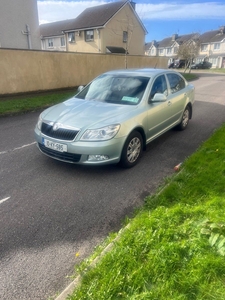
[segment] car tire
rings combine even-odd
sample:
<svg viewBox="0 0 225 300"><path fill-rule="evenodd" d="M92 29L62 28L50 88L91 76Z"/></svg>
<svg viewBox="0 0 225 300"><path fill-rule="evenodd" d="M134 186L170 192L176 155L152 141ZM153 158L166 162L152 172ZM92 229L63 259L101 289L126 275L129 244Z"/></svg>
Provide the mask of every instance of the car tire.
<svg viewBox="0 0 225 300"><path fill-rule="evenodd" d="M121 167L126 168L130 168L136 165L138 162L142 154L143 150L143 139L141 134L137 131L133 131L128 137L124 145L121 155L120 163Z"/></svg>
<svg viewBox="0 0 225 300"><path fill-rule="evenodd" d="M180 130L185 130L188 125L190 118L190 110L189 106L186 106L186 107L183 113L181 121L178 125L177 128Z"/></svg>

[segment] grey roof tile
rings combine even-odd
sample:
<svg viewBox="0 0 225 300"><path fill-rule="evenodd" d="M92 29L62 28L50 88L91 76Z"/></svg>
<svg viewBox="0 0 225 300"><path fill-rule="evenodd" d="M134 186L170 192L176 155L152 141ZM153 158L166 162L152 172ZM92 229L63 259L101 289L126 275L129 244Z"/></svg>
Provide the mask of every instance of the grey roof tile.
<svg viewBox="0 0 225 300"><path fill-rule="evenodd" d="M206 32L201 35L200 34L200 39L201 43L207 43L220 42L225 39L225 33L224 26L223 26L217 30L214 30Z"/></svg>
<svg viewBox="0 0 225 300"><path fill-rule="evenodd" d="M72 30L86 29L90 28L101 27L105 25L118 11L121 7L125 5L126 2L120 1L116 2L115 2L92 7L86 9L75 19L70 23L65 25L65 26L61 29L65 31Z"/></svg>
<svg viewBox="0 0 225 300"><path fill-rule="evenodd" d="M40 32L41 36L47 37L54 36L62 35L62 27L63 29L66 25L67 26L71 27L70 26L69 24L73 21L73 19L71 20L65 20L51 23L41 24L40 27Z"/></svg>

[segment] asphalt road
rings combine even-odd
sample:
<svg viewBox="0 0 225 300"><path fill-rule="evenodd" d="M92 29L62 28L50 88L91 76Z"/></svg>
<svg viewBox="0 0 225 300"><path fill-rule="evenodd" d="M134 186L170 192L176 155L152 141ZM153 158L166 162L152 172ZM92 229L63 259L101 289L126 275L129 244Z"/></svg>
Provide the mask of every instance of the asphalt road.
<svg viewBox="0 0 225 300"><path fill-rule="evenodd" d="M67 277L73 272L74 265L87 257L100 242L104 240L108 233L117 231L121 228L125 216L132 216L132 212L143 204L145 196L154 193L165 177L172 175L174 166L183 161L195 151L225 120L225 76L204 74L199 79L193 82L196 88L196 98L193 117L187 129L183 132L172 130L156 140L149 145L140 162L135 168L124 170L116 166L98 167L86 167L62 163L46 157L39 152L34 142L33 130L38 116L37 112L17 116L0 118L0 299L4 300L25 299L39 300L48 298L63 290L71 280Z"/></svg>

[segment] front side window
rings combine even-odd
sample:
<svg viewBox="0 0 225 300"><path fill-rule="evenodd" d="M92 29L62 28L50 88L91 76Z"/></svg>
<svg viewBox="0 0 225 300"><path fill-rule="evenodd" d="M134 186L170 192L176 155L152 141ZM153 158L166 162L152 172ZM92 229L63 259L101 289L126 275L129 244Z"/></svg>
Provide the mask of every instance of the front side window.
<svg viewBox="0 0 225 300"><path fill-rule="evenodd" d="M219 50L220 48L220 43L215 43L214 46L214 50Z"/></svg>
<svg viewBox="0 0 225 300"><path fill-rule="evenodd" d="M86 43L88 41L93 41L94 39L94 31L92 30L88 30L86 31L85 32L85 39Z"/></svg>
<svg viewBox="0 0 225 300"><path fill-rule="evenodd" d="M164 94L166 97L168 94L167 85L165 76L163 75L161 75L157 77L154 82L150 93L150 100L152 100L155 94L158 93Z"/></svg>
<svg viewBox="0 0 225 300"><path fill-rule="evenodd" d="M171 92L173 93L177 92L181 90L186 86L185 82L183 78L176 74L170 73L172 74L167 74L167 77L169 81Z"/></svg>
<svg viewBox="0 0 225 300"><path fill-rule="evenodd" d="M70 43L74 43L75 41L75 32L69 32L68 35L68 40Z"/></svg>
<svg viewBox="0 0 225 300"><path fill-rule="evenodd" d="M135 105L139 103L142 98L146 88L149 81L149 77L137 76L115 75L101 75L92 82L87 86L79 93L74 97L81 99L103 102L114 104L127 105Z"/></svg>
<svg viewBox="0 0 225 300"><path fill-rule="evenodd" d="M123 31L123 42L126 43L127 43L128 39L128 32L127 31Z"/></svg>
<svg viewBox="0 0 225 300"><path fill-rule="evenodd" d="M51 48L53 47L53 39L51 38L49 39L48 40L48 47Z"/></svg>

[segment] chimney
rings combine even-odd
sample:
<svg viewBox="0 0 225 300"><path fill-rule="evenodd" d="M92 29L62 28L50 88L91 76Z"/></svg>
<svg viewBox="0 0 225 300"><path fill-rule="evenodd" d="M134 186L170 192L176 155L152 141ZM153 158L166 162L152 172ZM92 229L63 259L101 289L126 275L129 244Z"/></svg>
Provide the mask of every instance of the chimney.
<svg viewBox="0 0 225 300"><path fill-rule="evenodd" d="M173 34L172 37L172 41L174 41L178 38L178 34Z"/></svg>
<svg viewBox="0 0 225 300"><path fill-rule="evenodd" d="M225 34L225 26L221 26L219 29L219 30L221 34Z"/></svg>

